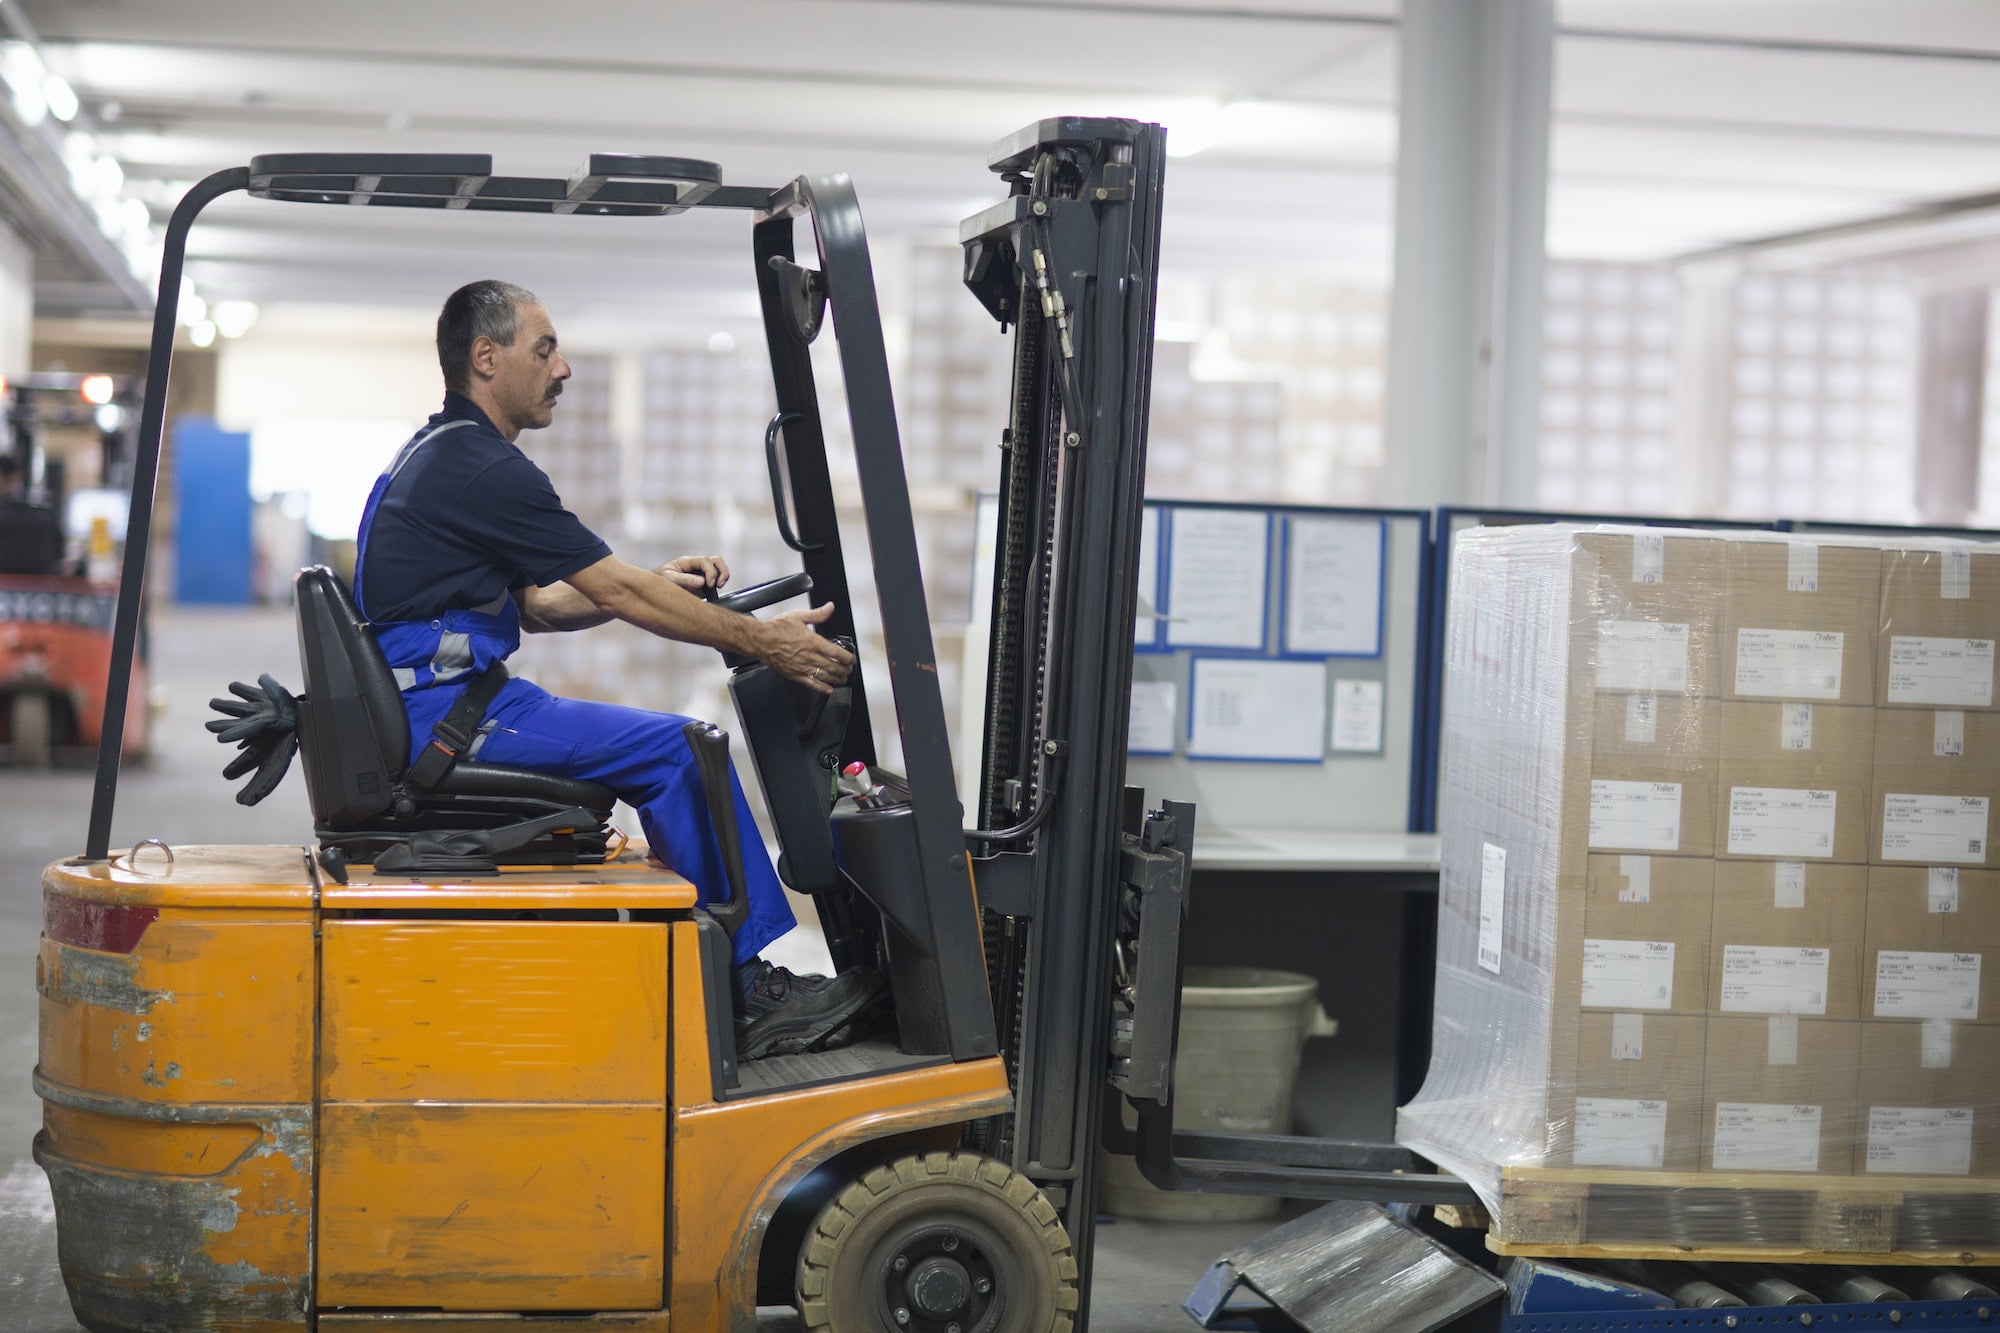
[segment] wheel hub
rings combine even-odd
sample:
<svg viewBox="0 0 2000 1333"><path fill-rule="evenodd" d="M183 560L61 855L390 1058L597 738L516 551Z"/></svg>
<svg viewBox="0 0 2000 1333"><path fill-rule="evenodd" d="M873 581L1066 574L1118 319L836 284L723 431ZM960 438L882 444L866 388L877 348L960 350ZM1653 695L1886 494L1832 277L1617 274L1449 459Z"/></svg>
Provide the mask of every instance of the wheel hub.
<svg viewBox="0 0 2000 1333"><path fill-rule="evenodd" d="M912 1268L904 1286L914 1312L933 1319L940 1319L961 1313L972 1293L972 1282L963 1265L952 1259L940 1256L926 1259Z"/></svg>
<svg viewBox="0 0 2000 1333"><path fill-rule="evenodd" d="M884 1252L879 1250L882 1311L892 1322L887 1326L901 1333L983 1333L997 1322L1005 1308L1005 1294L1001 1291L995 1262L979 1229L934 1225L904 1233Z"/></svg>

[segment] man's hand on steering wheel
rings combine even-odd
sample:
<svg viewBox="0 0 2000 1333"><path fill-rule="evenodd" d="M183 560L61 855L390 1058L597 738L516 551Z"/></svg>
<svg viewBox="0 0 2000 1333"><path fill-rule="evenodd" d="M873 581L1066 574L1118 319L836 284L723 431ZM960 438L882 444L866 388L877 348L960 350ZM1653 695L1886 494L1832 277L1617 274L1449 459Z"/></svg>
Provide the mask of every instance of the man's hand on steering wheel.
<svg viewBox="0 0 2000 1333"><path fill-rule="evenodd" d="M835 609L832 602L809 609L787 612L760 623L765 641L756 655L786 678L823 694L829 694L849 677L854 661L853 655L831 640L818 635L811 627L826 620Z"/></svg>
<svg viewBox="0 0 2000 1333"><path fill-rule="evenodd" d="M730 574L726 561L720 556L682 556L658 567L655 572L691 592L699 592L704 588L720 589L727 584Z"/></svg>

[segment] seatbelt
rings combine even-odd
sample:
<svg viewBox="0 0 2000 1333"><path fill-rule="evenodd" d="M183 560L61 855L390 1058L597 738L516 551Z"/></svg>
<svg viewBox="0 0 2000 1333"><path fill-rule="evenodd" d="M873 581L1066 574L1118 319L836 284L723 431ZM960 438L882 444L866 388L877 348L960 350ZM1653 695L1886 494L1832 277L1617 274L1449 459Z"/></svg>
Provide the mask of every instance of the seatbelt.
<svg viewBox="0 0 2000 1333"><path fill-rule="evenodd" d="M461 697L435 725L430 740L409 769L408 781L425 790L433 790L449 773L461 755L476 737L486 712L511 677L503 661L495 661L467 687Z"/></svg>

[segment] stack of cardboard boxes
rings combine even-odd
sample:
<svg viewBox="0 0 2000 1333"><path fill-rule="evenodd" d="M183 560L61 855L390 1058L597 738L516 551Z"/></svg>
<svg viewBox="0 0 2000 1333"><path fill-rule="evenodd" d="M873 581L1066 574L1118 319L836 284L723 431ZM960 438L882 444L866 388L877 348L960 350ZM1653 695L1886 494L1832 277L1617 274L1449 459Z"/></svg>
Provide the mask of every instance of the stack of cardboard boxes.
<svg viewBox="0 0 2000 1333"><path fill-rule="evenodd" d="M1498 965L1479 959L1470 988L1441 986L1440 1002L1467 1008L1484 985L1500 1012L1528 993L1546 990L1547 1091L1540 1160L1496 1144L1496 1164L1830 1176L2000 1177L2000 891L1988 825L2000 784L2000 712L1994 709L1995 640L2000 637L2000 554L1976 547L1596 529L1573 532L1559 563L1515 560L1505 533L1462 554L1525 578L1559 577L1568 597L1567 633L1485 669L1564 681L1561 762L1535 762L1518 748L1454 791L1448 752L1444 821L1475 826L1479 849L1541 839L1546 850L1527 858L1504 854L1505 884L1483 886ZM1479 794L1495 777L1551 787L1552 824L1536 829ZM1451 873L1476 840L1446 831L1446 894L1471 893L1477 873ZM1437 1143L1440 1122L1425 1120L1428 1091L1407 1113L1405 1141ZM1446 724L1476 752L1481 720L1456 713L1448 684ZM1516 900L1553 894L1552 909L1539 916ZM1458 1161L1482 1156L1476 1141L1451 1145ZM1483 1019L1439 1013L1440 1025Z"/></svg>

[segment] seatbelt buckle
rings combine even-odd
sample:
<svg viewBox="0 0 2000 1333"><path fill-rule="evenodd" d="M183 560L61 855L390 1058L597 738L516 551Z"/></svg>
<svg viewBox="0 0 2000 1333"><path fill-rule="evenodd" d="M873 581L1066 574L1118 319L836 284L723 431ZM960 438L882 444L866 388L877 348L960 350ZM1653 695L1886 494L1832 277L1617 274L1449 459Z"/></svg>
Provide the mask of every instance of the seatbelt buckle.
<svg viewBox="0 0 2000 1333"><path fill-rule="evenodd" d="M461 740L455 745L448 745L436 734L421 751L409 771L409 780L426 789L433 787L450 771L463 749L465 742Z"/></svg>

